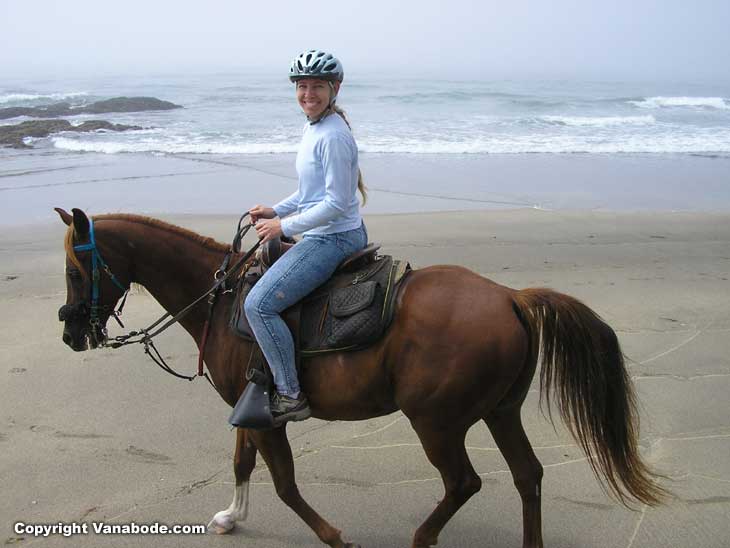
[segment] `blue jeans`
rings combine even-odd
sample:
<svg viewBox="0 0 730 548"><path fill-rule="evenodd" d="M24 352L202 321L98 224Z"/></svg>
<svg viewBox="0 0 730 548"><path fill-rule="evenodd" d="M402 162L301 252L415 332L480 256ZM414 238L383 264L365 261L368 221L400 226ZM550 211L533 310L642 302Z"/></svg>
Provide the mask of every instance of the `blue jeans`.
<svg viewBox="0 0 730 548"><path fill-rule="evenodd" d="M272 371L277 391L282 395L295 396L300 390L295 363L295 352L293 339L290 330L282 319L280 313L300 300L328 280L341 262L349 256L365 247L368 237L364 224L359 228L339 233L318 235L305 235L303 239L281 256L256 284L247 296L244 306L245 313L253 332Z"/></svg>

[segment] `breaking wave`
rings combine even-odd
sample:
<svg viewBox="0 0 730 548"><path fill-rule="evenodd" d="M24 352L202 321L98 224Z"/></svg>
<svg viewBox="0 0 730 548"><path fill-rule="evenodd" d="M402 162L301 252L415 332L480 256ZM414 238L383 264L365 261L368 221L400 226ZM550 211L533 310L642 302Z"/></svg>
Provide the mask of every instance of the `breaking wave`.
<svg viewBox="0 0 730 548"><path fill-rule="evenodd" d="M79 97L87 96L89 92L69 92L67 93L39 94L13 93L0 94L0 104L17 103L30 102L37 103L41 102L58 101Z"/></svg>
<svg viewBox="0 0 730 548"><path fill-rule="evenodd" d="M663 96L655 96L636 101L629 101L627 102L641 108L649 108L654 109L672 107L683 107L708 108L724 110L730 109L730 104L726 99L719 97L689 97L683 96L679 97Z"/></svg>

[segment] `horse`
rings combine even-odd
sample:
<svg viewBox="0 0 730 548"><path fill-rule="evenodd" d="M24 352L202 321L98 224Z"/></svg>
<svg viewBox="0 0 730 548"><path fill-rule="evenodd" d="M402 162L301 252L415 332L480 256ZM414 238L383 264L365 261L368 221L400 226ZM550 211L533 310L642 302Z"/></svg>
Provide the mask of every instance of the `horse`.
<svg viewBox="0 0 730 548"><path fill-rule="evenodd" d="M472 466L464 444L467 431L479 421L485 423L507 463L523 507L523 548L542 548L541 505L542 467L522 426L520 411L541 357L540 395L553 403L585 454L601 486L629 509L636 502L651 506L660 505L668 493L638 452L638 419L634 391L615 332L595 312L575 298L546 288L510 289L457 265L440 265L412 270L397 290L394 320L382 339L366 349L307 357L302 362L301 384L309 400L313 416L325 420L363 420L402 411L416 433L430 462L441 473L444 497L413 535L412 548L425 548L435 545L445 524L481 488L481 479ZM151 218L127 214L106 214L90 218L80 209L56 210L68 228L65 236L67 301L61 318L64 322L63 341L76 352L100 345L106 335L105 326L117 303L131 283L141 284L166 310L175 313L210 288L211 278L229 247L185 229ZM322 542L334 548L354 548L360 545L343 540L341 532L325 520L302 497L295 482L293 456L284 425L270 430L237 429L233 467L235 478L234 498L229 508L215 514L208 527L210 532L226 533L247 516L249 479L259 453L269 468L278 497L308 524ZM252 349L250 343L232 334L228 325L234 297L224 294L210 319L206 345L207 303L195 305L179 322L200 346L213 385L227 403L233 407L247 384L244 371Z"/></svg>

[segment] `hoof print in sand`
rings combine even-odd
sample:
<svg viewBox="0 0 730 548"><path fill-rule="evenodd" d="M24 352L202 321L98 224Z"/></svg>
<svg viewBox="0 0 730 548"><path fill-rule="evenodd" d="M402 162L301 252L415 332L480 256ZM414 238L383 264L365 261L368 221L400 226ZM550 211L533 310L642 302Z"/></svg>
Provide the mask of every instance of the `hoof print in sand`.
<svg viewBox="0 0 730 548"><path fill-rule="evenodd" d="M52 432L55 430L53 428L48 426L42 425L30 425L29 430L35 433L47 433Z"/></svg>
<svg viewBox="0 0 730 548"><path fill-rule="evenodd" d="M125 452L133 457L137 461L146 463L163 464L172 464L172 459L168 456L156 453L130 445Z"/></svg>
<svg viewBox="0 0 730 548"><path fill-rule="evenodd" d="M76 433L72 432L56 431L54 434L55 437L60 438L88 439L110 438L113 436L104 434L86 433Z"/></svg>

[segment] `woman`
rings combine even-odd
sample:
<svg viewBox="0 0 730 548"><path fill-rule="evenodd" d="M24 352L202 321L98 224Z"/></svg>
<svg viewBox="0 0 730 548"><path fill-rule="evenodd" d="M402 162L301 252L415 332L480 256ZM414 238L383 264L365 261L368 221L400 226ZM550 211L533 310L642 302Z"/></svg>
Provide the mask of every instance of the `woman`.
<svg viewBox="0 0 730 548"><path fill-rule="evenodd" d="M295 83L297 100L308 120L296 158L296 167L299 178L298 190L272 207L254 206L249 211L259 237L264 242L282 236L304 235L301 241L279 258L250 291L245 303L246 316L273 374L276 390L272 398L271 411L276 425L308 418L311 414L307 400L299 386L295 363L295 351L292 335L279 314L328 280L342 260L366 246L367 234L360 212L356 191L360 190L364 201L366 197L358 165L358 151L347 120L335 103L344 75L341 62L330 54L315 49L301 53L292 63L289 78Z"/></svg>

